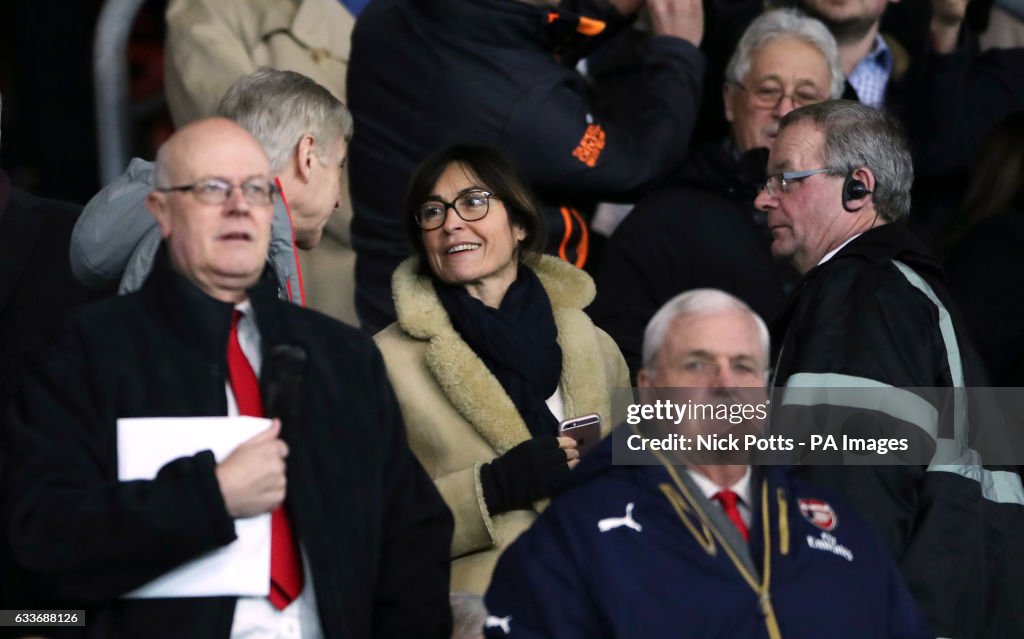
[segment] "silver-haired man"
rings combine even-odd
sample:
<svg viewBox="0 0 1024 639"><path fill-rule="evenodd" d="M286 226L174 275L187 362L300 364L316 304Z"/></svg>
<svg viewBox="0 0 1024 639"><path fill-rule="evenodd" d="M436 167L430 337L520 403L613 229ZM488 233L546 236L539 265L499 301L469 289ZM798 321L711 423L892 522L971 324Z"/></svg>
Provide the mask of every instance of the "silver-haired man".
<svg viewBox="0 0 1024 639"><path fill-rule="evenodd" d="M940 636L960 637L1013 635L1022 627L1019 596L1021 580L1007 560L994 561L985 554L1015 543L997 531L1024 525L1024 492L1016 472L985 469L973 448L978 431L996 426L969 419L963 395L942 390L985 385L984 375L945 289L940 265L898 222L909 215L913 167L900 127L889 115L852 101L832 101L797 109L783 118L768 160L768 179L755 204L767 214L774 256L786 258L803 274L800 292L773 328L777 355L774 387L784 390L781 407L772 415L772 432L786 428L835 428L844 435L906 438L908 445L908 463L879 466L807 466L808 479L836 488L852 500L882 534L896 556L911 589Z"/></svg>
<svg viewBox="0 0 1024 639"><path fill-rule="evenodd" d="M223 96L217 114L236 122L259 139L270 159L272 172L282 196L276 203L269 260L278 278L282 297L296 302L304 301L296 248L310 250L318 245L325 225L342 198L342 173L353 130L352 118L347 108L326 89L298 72L262 69L239 79ZM118 280L120 293L138 290L148 274L161 239L158 228L143 204L153 185L153 163L134 158L124 175L105 188L88 203L72 236L71 261L76 277L88 286L101 287ZM207 190L224 189L224 184L204 183L193 186Z"/></svg>
<svg viewBox="0 0 1024 639"><path fill-rule="evenodd" d="M590 312L596 323L616 340L634 376L640 366L641 342L645 325L660 306L679 292L702 287L719 288L739 297L761 315L770 319L778 313L799 277L787 263L771 257L764 218L751 204L763 181L767 150L775 137L780 119L795 108L841 96L844 81L836 42L822 23L792 10L776 10L761 15L747 27L729 63L722 91L731 134L725 139L713 140L695 149L678 175L640 201L609 241L596 282L598 294Z"/></svg>

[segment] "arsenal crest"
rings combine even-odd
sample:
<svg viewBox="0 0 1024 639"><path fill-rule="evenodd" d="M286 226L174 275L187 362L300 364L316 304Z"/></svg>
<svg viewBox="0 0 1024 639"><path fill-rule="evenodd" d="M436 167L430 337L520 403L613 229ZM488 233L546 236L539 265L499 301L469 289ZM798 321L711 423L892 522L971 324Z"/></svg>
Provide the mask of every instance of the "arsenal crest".
<svg viewBox="0 0 1024 639"><path fill-rule="evenodd" d="M805 519L823 531L832 531L837 527L838 523L836 514L830 505L826 501L815 499L799 499L798 502L801 513Z"/></svg>

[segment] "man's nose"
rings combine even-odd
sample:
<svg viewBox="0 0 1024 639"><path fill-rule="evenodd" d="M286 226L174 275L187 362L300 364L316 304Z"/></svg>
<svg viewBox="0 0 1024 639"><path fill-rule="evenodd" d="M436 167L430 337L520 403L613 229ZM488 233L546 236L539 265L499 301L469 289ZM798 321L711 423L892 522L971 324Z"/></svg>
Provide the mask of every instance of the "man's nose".
<svg viewBox="0 0 1024 639"><path fill-rule="evenodd" d="M730 368L726 366L727 367L718 367L714 376L714 386L718 388L732 388L736 386L736 381L735 377L732 373Z"/></svg>
<svg viewBox="0 0 1024 639"><path fill-rule="evenodd" d="M252 207L246 198L243 189L240 187L232 187L228 195L228 198L226 203L231 210L247 211Z"/></svg>
<svg viewBox="0 0 1024 639"><path fill-rule="evenodd" d="M793 96L784 93L779 99L773 110L773 114L776 118L780 119L796 108Z"/></svg>
<svg viewBox="0 0 1024 639"><path fill-rule="evenodd" d="M762 188L755 198L754 203L755 208L762 211L766 211L775 206L777 199L769 193L767 188Z"/></svg>

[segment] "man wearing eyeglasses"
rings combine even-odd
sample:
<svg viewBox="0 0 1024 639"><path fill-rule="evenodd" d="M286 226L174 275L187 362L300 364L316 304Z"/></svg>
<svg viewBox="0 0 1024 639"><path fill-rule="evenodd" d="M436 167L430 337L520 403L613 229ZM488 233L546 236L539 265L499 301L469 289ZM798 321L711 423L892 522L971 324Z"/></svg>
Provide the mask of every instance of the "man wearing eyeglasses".
<svg viewBox="0 0 1024 639"><path fill-rule="evenodd" d="M844 82L835 41L823 24L789 9L767 12L753 21L744 33L728 65L723 92L731 133L728 139L713 141L695 149L681 172L666 185L645 197L612 235L596 279L598 295L590 311L595 322L616 340L634 376L639 368L644 325L662 304L682 291L702 287L719 288L741 298L763 317L770 320L781 310L785 297L798 280L798 274L784 261L772 259L764 216L751 205L763 181L767 150L775 136L780 118L796 107L840 96Z"/></svg>
<svg viewBox="0 0 1024 639"><path fill-rule="evenodd" d="M83 637L297 638L448 637L451 629L448 596L451 514L407 446L402 421L380 356L368 335L280 298L265 266L276 194L267 157L256 138L233 122L220 118L198 121L178 131L158 152L154 189L146 201L163 237L151 274L140 291L101 302L76 315L62 338L28 369L22 395L6 435L7 474L4 514L15 564L27 574L22 585L40 608L86 609ZM209 449L168 462L149 480L118 481L122 450L118 418L219 416L274 417L273 424L217 460ZM236 521L270 513L270 582L249 584L267 597L222 590L192 597L124 598L127 594L190 561L227 546L236 539Z"/></svg>
<svg viewBox="0 0 1024 639"><path fill-rule="evenodd" d="M886 466L816 465L803 467L808 480L841 490L879 530L897 557L911 590L940 637L1014 636L1022 627L1020 541L1005 534L1024 525L1024 491L1017 473L982 466L977 441L995 436L998 422L977 418L984 406L969 403L964 388L986 386L985 376L945 288L940 265L899 222L908 217L913 169L902 130L889 115L853 101L830 101L797 109L783 118L770 151L766 184L754 203L767 214L774 255L787 259L804 275L797 294L774 327L775 369L772 431L859 437L904 438L908 452ZM852 462L839 448L825 463Z"/></svg>
<svg viewBox="0 0 1024 639"><path fill-rule="evenodd" d="M347 108L326 89L298 72L262 69L238 79L222 97L217 114L234 120L258 137L270 156L274 182L280 193L275 199L275 214L268 258L278 279L282 298L306 304L296 248L310 251L318 246L331 214L344 198L342 180L348 143L352 136L352 120ZM75 277L91 288L103 288L118 280L120 294L139 289L147 276L161 237L151 216L146 213L143 202L154 185L153 164L136 157L123 175L106 187L87 204L72 236L70 258ZM212 197L227 186L207 184L201 189Z"/></svg>

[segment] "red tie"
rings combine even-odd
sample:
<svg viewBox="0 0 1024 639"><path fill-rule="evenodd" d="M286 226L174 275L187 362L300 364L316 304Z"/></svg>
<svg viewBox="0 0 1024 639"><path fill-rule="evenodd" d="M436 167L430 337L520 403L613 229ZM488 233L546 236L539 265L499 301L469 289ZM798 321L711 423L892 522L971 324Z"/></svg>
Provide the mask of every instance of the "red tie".
<svg viewBox="0 0 1024 639"><path fill-rule="evenodd" d="M287 513L283 505L273 511L271 537L271 583L269 600L277 609L282 610L301 593L304 581L300 554ZM242 316L240 311L234 310L227 352L229 380L241 415L262 417L264 413L257 378L239 343L238 334L238 323Z"/></svg>
<svg viewBox="0 0 1024 639"><path fill-rule="evenodd" d="M749 541L749 531L741 516L737 506L739 500L738 496L734 491L726 489L716 493L712 498L720 503L726 516L730 519L739 531L745 541Z"/></svg>

